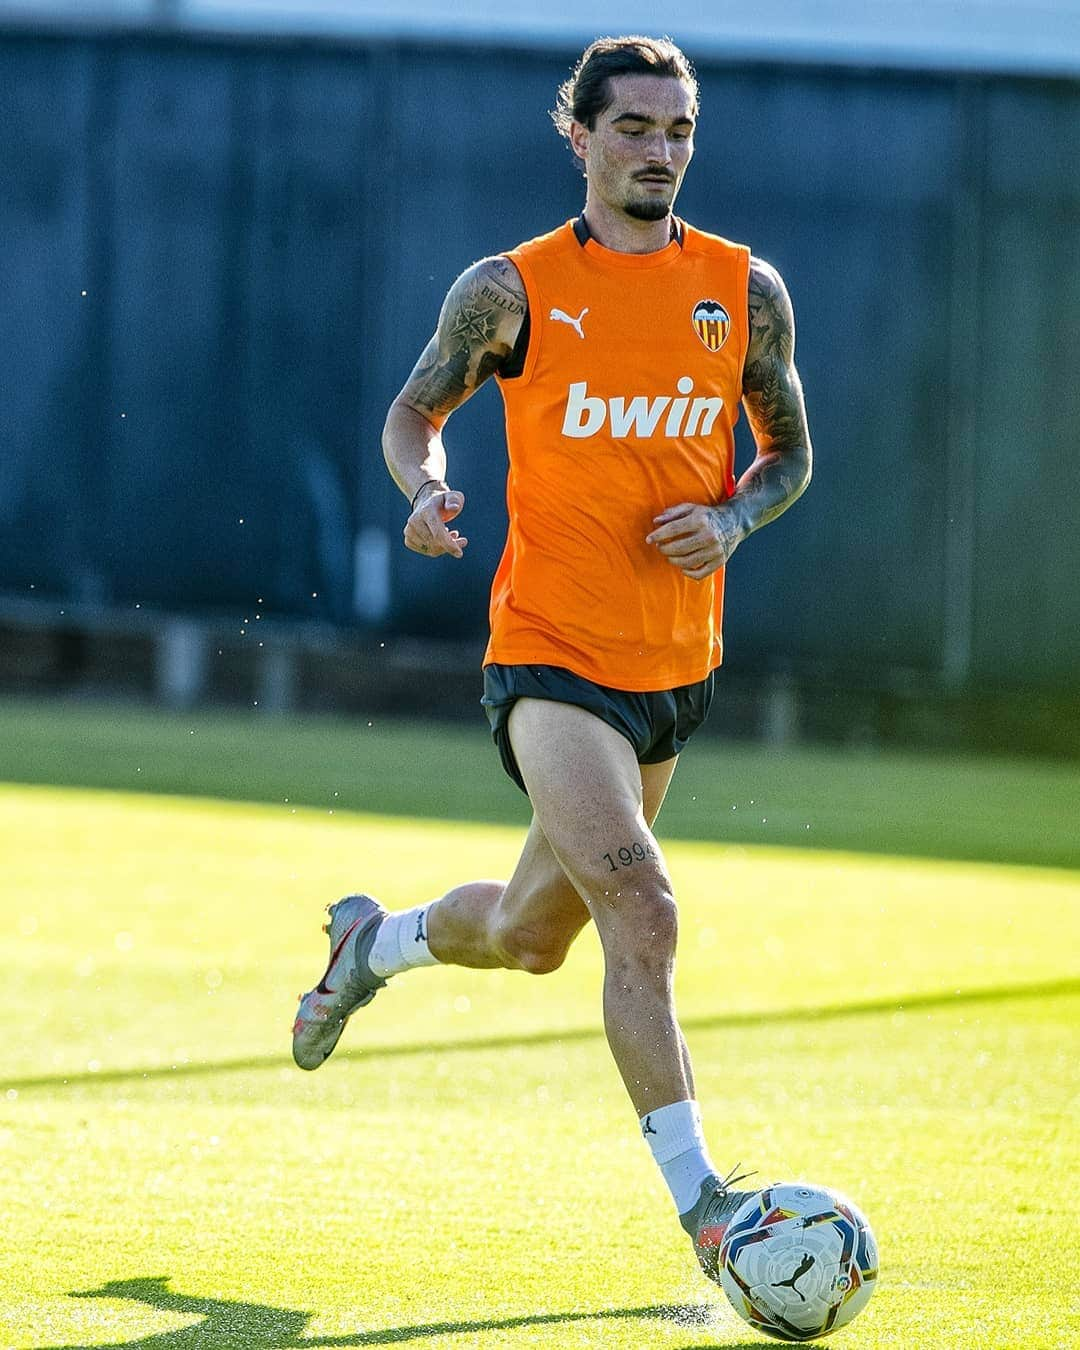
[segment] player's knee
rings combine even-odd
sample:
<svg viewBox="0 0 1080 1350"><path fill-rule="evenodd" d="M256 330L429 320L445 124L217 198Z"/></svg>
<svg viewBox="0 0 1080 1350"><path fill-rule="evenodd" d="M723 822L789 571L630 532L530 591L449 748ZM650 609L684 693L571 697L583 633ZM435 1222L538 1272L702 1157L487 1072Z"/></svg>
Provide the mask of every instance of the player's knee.
<svg viewBox="0 0 1080 1350"><path fill-rule="evenodd" d="M638 922L635 926L635 936L640 940L637 944L645 953L672 956L676 948L678 933L678 909L673 895L668 890L649 897L642 907Z"/></svg>
<svg viewBox="0 0 1080 1350"><path fill-rule="evenodd" d="M678 938L678 909L670 887L660 886L653 888L625 889L610 901L605 921L600 923L602 939L609 963L651 968L667 968L673 960Z"/></svg>
<svg viewBox="0 0 1080 1350"><path fill-rule="evenodd" d="M541 948L525 948L518 954L518 965L521 970L532 975L540 975L551 974L560 968L565 960L568 948L564 946Z"/></svg>
<svg viewBox="0 0 1080 1350"><path fill-rule="evenodd" d="M519 925L510 925L501 929L498 935L498 944L508 966L536 975L551 974L563 964L572 939L558 933L541 931L531 927Z"/></svg>

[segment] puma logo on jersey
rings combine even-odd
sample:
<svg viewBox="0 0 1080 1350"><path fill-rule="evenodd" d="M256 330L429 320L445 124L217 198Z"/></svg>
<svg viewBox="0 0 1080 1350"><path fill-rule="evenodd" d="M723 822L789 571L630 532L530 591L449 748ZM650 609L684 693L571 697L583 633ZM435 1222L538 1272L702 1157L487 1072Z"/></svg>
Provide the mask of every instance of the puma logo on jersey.
<svg viewBox="0 0 1080 1350"><path fill-rule="evenodd" d="M582 321L585 315L589 313L589 309L585 306L576 318L571 317L560 308L552 308L549 316L551 320L565 323L574 328L580 338L584 340L585 336L582 326Z"/></svg>
<svg viewBox="0 0 1080 1350"><path fill-rule="evenodd" d="M630 437L649 438L659 434L667 439L685 436L709 436L725 402L720 396L688 397L694 391L694 380L685 374L675 383L678 397L641 395L605 399L587 394L587 381L569 384L562 431L563 436L573 438L588 438L599 434L607 426L612 437Z"/></svg>

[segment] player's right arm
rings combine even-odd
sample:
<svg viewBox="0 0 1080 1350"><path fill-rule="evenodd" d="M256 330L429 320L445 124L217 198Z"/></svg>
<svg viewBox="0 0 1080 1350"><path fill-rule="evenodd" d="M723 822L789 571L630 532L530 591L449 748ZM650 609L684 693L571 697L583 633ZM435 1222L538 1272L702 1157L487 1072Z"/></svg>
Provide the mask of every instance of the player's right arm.
<svg viewBox="0 0 1080 1350"><path fill-rule="evenodd" d="M468 540L446 526L464 507L464 494L450 489L446 480L446 455L441 433L447 418L496 372L513 350L527 312L527 296L517 267L506 257L490 257L473 264L455 282L446 296L435 332L388 412L382 438L383 454L392 477L412 506L403 532L406 547L429 556L447 554L460 558Z"/></svg>

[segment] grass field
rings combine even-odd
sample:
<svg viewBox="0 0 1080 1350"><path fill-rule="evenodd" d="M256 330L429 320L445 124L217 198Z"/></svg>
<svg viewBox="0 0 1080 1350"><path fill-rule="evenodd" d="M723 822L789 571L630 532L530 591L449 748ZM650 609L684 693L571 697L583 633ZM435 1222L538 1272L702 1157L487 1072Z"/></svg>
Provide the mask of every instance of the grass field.
<svg viewBox="0 0 1080 1350"><path fill-rule="evenodd" d="M0 1346L12 1350L123 1345L155 1350L416 1344L434 1348L764 1346L699 1275L606 1052L599 1019L600 954L590 932L553 977L431 969L398 980L350 1025L335 1059L313 1076L292 1068L287 1039L296 996L322 969L321 905L360 885L397 907L432 896L454 879L507 873L520 843L524 802L499 780L483 736L428 727L138 715L14 704L0 708L0 950L10 1020L0 1067ZM678 996L715 1159L760 1168L762 1180L803 1175L848 1190L872 1217L882 1252L881 1284L867 1311L834 1342L845 1346L1060 1350L1077 1344L1076 1099L1080 997L1080 801L1074 769L1026 764L966 764L797 752L783 756L704 743L686 758L660 824L683 910Z"/></svg>

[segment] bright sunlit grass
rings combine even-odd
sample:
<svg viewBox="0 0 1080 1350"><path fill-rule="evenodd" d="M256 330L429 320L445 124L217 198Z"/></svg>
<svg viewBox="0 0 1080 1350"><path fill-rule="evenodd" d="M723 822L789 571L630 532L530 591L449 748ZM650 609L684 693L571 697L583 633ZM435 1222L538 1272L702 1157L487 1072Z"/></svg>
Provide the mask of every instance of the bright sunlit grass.
<svg viewBox="0 0 1080 1350"><path fill-rule="evenodd" d="M287 1050L295 996L322 972L321 906L361 886L395 907L433 896L453 881L508 872L522 837L519 828L72 790L0 787L0 947L8 1014L0 1088L0 1154L5 1204L0 1252L0 1345L14 1349L137 1344L151 1350L411 1344L434 1348L764 1346L700 1276L625 1099L600 1031L598 945L588 931L561 972L546 978L436 968L401 978L350 1024L338 1055L316 1075L294 1069ZM1067 1308L1080 1259L1069 1179L1075 1144L1080 872L681 842L667 845L683 913L678 992L716 1162L760 1168L761 1181L800 1175L847 1190L872 1218L882 1253L880 1289L837 1345L1056 1350L1073 1344Z"/></svg>

